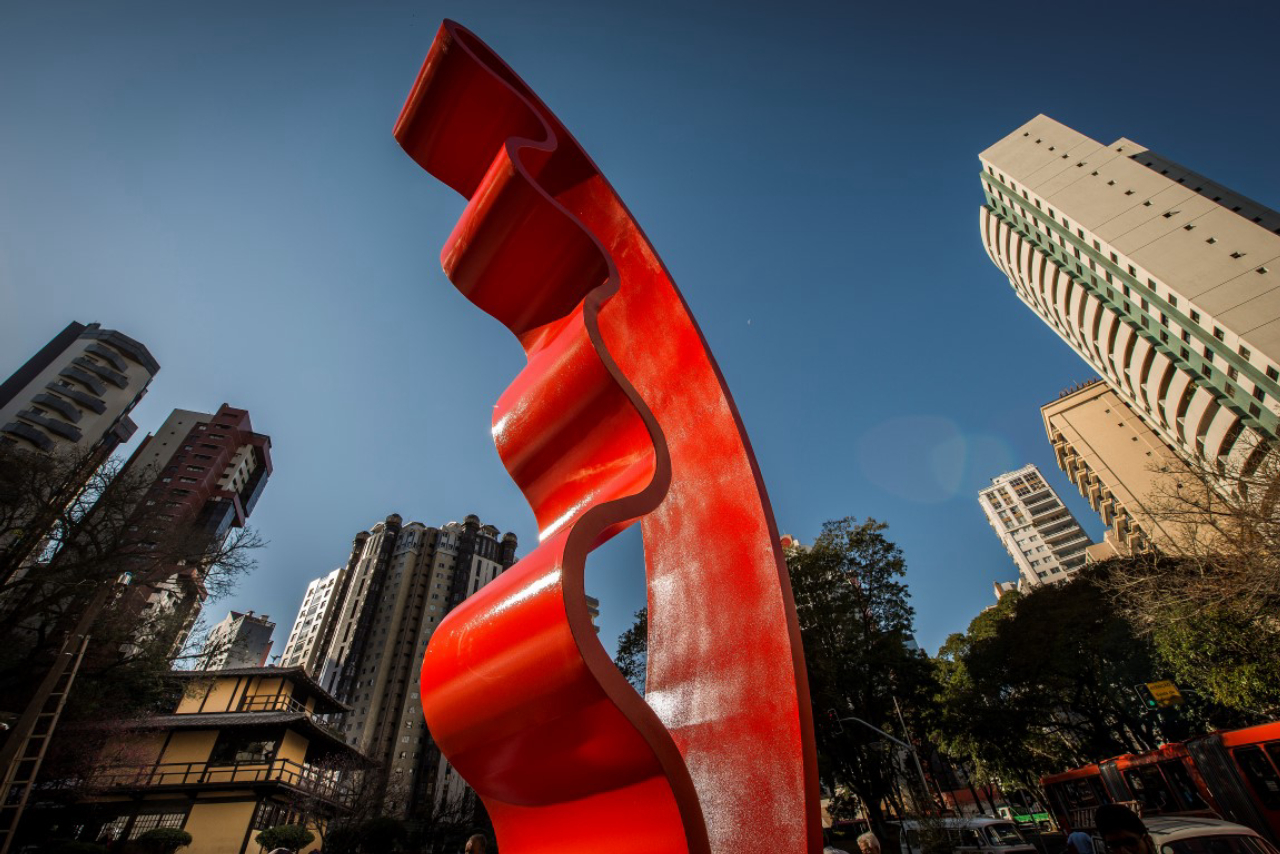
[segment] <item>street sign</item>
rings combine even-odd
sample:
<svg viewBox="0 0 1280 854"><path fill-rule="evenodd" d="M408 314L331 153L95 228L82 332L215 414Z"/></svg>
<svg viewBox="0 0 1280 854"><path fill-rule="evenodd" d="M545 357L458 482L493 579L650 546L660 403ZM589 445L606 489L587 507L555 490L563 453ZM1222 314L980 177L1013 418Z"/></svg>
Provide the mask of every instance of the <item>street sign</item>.
<svg viewBox="0 0 1280 854"><path fill-rule="evenodd" d="M1146 683L1145 687L1155 701L1157 707L1163 708L1180 705L1185 701L1177 686L1171 681L1167 680L1155 681L1157 682Z"/></svg>

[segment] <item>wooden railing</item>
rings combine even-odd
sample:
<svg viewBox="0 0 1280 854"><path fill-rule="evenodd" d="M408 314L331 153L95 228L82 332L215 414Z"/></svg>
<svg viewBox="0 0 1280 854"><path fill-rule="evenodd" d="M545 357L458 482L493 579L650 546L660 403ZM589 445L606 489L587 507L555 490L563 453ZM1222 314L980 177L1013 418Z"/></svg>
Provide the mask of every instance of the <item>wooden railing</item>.
<svg viewBox="0 0 1280 854"><path fill-rule="evenodd" d="M227 765L214 765L206 762L196 763L162 763L146 766L119 766L102 769L97 776L97 783L108 788L147 788L244 785L279 783L323 798L339 805L347 805L351 799L351 793L335 783L331 776L308 766L287 760L275 760Z"/></svg>
<svg viewBox="0 0 1280 854"><path fill-rule="evenodd" d="M278 711L303 713L308 715L312 714L306 707L291 696L280 694L274 695L256 695L243 697L236 711L247 712Z"/></svg>

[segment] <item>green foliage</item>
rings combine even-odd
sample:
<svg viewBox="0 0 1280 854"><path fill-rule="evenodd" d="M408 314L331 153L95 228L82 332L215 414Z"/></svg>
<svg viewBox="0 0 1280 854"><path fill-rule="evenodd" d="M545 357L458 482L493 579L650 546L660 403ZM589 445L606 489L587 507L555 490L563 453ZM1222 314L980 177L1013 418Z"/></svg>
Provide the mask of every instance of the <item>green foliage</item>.
<svg viewBox="0 0 1280 854"><path fill-rule="evenodd" d="M172 854L179 848L190 845L192 841L191 834L183 830L175 828L153 828L140 835L137 840L141 847L148 851L156 852L156 854Z"/></svg>
<svg viewBox="0 0 1280 854"><path fill-rule="evenodd" d="M313 842L315 837L311 831L300 825L279 825L262 831L255 837L255 841L265 849L286 848L296 852Z"/></svg>
<svg viewBox="0 0 1280 854"><path fill-rule="evenodd" d="M791 549L786 557L802 635L819 753L820 772L833 791L841 785L854 793L878 824L880 803L895 796L893 751L875 730L850 720L838 722L831 719L857 717L906 741L895 711L895 698L909 715L927 707L935 690L930 661L908 646L913 630L913 612L904 578L905 564L901 551L883 535L888 525L877 521L847 518L827 522L812 547Z"/></svg>
<svg viewBox="0 0 1280 854"><path fill-rule="evenodd" d="M1240 723L1253 723L1271 719L1280 713L1280 635L1266 629L1263 621L1227 608L1211 608L1197 611L1188 609L1169 614L1152 628L1151 635L1157 651L1179 685L1204 694L1206 699L1245 717Z"/></svg>
<svg viewBox="0 0 1280 854"><path fill-rule="evenodd" d="M619 637L615 661L616 665L630 684L641 694L645 693L647 659L647 606L634 613L635 622Z"/></svg>
<svg viewBox="0 0 1280 854"><path fill-rule="evenodd" d="M938 736L946 752L971 759L985 778L999 777L1035 790L1040 775L1109 756L1152 749L1161 741L1153 719L1139 704L1132 686L1168 676L1154 646L1098 583L1102 570L1088 569L1066 584L1039 588L1024 596L1006 595L998 606L976 617L966 634L952 636L940 651L936 662L941 686Z"/></svg>

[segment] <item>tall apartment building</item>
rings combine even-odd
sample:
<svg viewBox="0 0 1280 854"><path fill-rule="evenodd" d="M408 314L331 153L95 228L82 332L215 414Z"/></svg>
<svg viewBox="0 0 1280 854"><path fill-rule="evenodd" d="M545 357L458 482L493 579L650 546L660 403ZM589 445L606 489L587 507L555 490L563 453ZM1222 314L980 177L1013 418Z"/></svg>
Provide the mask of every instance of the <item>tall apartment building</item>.
<svg viewBox="0 0 1280 854"><path fill-rule="evenodd" d="M475 515L435 528L416 522L406 523L396 514L356 535L346 568L313 582L291 635L300 645L286 652L312 661L320 684L352 708L339 723L347 742L382 766L389 811L411 820L428 816L441 799L461 793L465 786L432 745L422 714L419 681L420 663L431 635L447 612L516 562L517 537L484 524ZM315 645L300 639L315 634Z"/></svg>
<svg viewBox="0 0 1280 854"><path fill-rule="evenodd" d="M64 453L77 464L68 468L63 482L47 484L50 494L41 494L41 502L49 509L22 520L12 519L7 531L0 533L0 579L10 579L33 554L38 552L56 514L85 484L92 472L137 431L129 414L142 398L160 366L144 346L120 332L72 322L0 385L0 444L44 454Z"/></svg>
<svg viewBox="0 0 1280 854"><path fill-rule="evenodd" d="M153 480L143 499L148 507L158 508L160 512L145 516L157 535L186 528L210 545L222 542L233 527L243 527L261 495L272 470L270 437L253 432L248 412L223 404L214 414L175 410L154 435L148 436L127 463L122 476L138 475ZM137 581L127 596L125 606L136 610L144 626L175 613L182 614L175 644L185 640L205 599L202 565L194 564L170 567L166 576Z"/></svg>
<svg viewBox="0 0 1280 854"><path fill-rule="evenodd" d="M339 567L327 575L310 582L282 654L279 667L302 667L309 675L318 676L319 670L318 665L325 653L327 636L322 634L324 627L333 627L332 613L338 601L337 594L346 571L345 567Z"/></svg>
<svg viewBox="0 0 1280 854"><path fill-rule="evenodd" d="M160 366L144 345L118 332L104 329L97 323L87 325L72 322L0 386L0 441L45 452L73 449L96 457L100 463L137 430L128 415L141 399Z"/></svg>
<svg viewBox="0 0 1280 854"><path fill-rule="evenodd" d="M1090 557L1100 559L1130 554L1154 547L1167 554L1179 554L1196 533L1170 519L1168 503L1182 483L1193 478L1187 466L1137 414L1125 401L1100 379L1063 393L1058 399L1042 407L1045 429L1054 448L1057 463L1109 527L1104 542L1090 548Z"/></svg>
<svg viewBox="0 0 1280 854"><path fill-rule="evenodd" d="M253 668L265 666L272 646L272 636L275 626L266 615L255 615L253 611L245 613L231 611L225 619L209 631L200 660L200 669L209 671L239 668Z"/></svg>
<svg viewBox="0 0 1280 854"><path fill-rule="evenodd" d="M980 154L986 203L980 215L983 242L993 263L1007 276L1016 294L1101 375L1114 392L1168 445L1187 458L1250 468L1262 460L1257 437L1277 438L1280 407L1280 215L1125 138L1105 146L1041 114Z"/></svg>
<svg viewBox="0 0 1280 854"><path fill-rule="evenodd" d="M1018 589L1025 590L1047 583L1061 582L1085 563L1085 551L1092 543L1075 518L1044 480L1034 464L993 478L991 486L980 491L979 502L989 522L1016 565L1020 576Z"/></svg>

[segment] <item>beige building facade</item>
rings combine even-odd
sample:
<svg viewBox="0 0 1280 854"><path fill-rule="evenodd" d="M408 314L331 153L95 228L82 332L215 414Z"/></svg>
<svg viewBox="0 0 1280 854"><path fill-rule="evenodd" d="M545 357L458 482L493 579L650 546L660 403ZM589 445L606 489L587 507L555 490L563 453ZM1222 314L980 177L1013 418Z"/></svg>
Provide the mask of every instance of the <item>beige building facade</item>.
<svg viewBox="0 0 1280 854"><path fill-rule="evenodd" d="M983 243L993 263L1007 276L1017 296L1098 372L1112 390L1168 445L1189 458L1250 468L1262 460L1257 437L1277 438L1280 409L1280 215L1125 138L1104 145L1041 114L980 154L986 203L979 214Z"/></svg>
<svg viewBox="0 0 1280 854"><path fill-rule="evenodd" d="M1104 542L1090 549L1089 558L1094 560L1145 551L1153 547L1167 554L1178 554L1186 542L1184 529L1168 519L1167 508L1180 483L1192 477L1186 465L1128 404L1106 384L1099 380L1068 392L1042 408L1043 420L1059 466L1110 528Z"/></svg>

